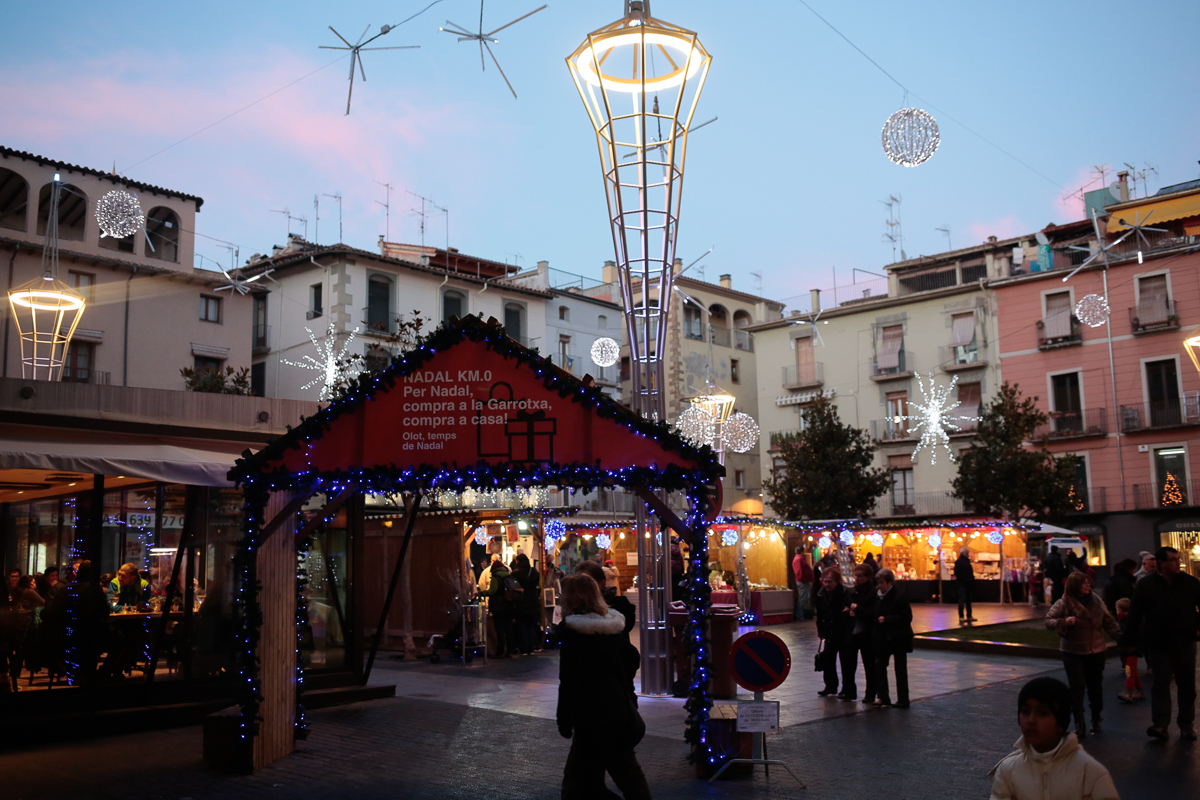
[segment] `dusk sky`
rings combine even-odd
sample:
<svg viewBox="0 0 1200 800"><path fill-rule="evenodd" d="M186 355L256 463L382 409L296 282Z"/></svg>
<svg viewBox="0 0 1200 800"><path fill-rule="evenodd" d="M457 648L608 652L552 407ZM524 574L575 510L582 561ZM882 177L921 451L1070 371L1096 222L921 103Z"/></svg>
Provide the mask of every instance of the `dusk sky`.
<svg viewBox="0 0 1200 800"><path fill-rule="evenodd" d="M594 135L564 61L587 33L622 16L621 0L551 1L547 9L500 33L495 52L520 97L514 100L490 62L481 74L478 49L437 30L447 19L477 29L479 2L446 0L376 42L380 46L421 45L421 49L365 53L366 82L355 81L352 114L344 117L349 59L317 45L338 44L328 25L355 41L367 25L395 24L428 4L420 2L14 3L5 10L5 47L0 52L0 144L92 167L205 198L197 232L239 245L242 260L286 240L287 220L275 208L308 218L308 238L315 239L313 194L342 193L345 243L372 251L385 228L384 183L392 183L390 240L420 241L417 192L449 208L449 244L467 253L531 267L538 261L595 278L612 250ZM1082 217L1082 203L1066 196L1098 178L1093 167L1153 166L1148 190L1200 177L1199 3L1189 0L970 3L928 0L894 3L809 0L811 6L915 94L906 104L929 110L941 126L942 146L930 161L910 170L890 163L880 147L880 126L907 100L903 91L796 0L741 2L652 0L655 16L695 30L714 59L696 119L720 118L694 135L689 149L678 253L687 262L716 245L703 264L706 281L731 272L735 288L756 293L759 271L764 295L805 307L809 288L850 283L853 268L879 273L893 258L883 237L887 196L900 195L905 249L910 257L947 250L946 224L954 249ZM490 30L537 7L542 0L488 0L483 28ZM319 241L337 242L338 206L321 197ZM199 238L197 254L229 264L230 256L215 240ZM430 217L426 244L446 245L445 218ZM301 78L296 83L217 125L219 119ZM969 131L963 124L1032 167L1027 168Z"/></svg>

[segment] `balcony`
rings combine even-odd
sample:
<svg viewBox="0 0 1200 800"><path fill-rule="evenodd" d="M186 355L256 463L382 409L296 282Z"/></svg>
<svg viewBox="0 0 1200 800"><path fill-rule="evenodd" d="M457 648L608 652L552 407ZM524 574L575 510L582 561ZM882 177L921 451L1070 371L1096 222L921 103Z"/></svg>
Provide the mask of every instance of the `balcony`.
<svg viewBox="0 0 1200 800"><path fill-rule="evenodd" d="M877 518L910 517L930 517L960 515L971 512L962 500L947 492L920 493L900 491L890 491L878 500L873 516Z"/></svg>
<svg viewBox="0 0 1200 800"><path fill-rule="evenodd" d="M1179 318L1173 301L1164 303L1160 301L1142 303L1137 306L1128 309L1132 332L1136 335L1178 330L1180 326Z"/></svg>
<svg viewBox="0 0 1200 800"><path fill-rule="evenodd" d="M734 331L733 340L733 345L735 349L750 352L754 352L754 337L750 332L738 329Z"/></svg>
<svg viewBox="0 0 1200 800"><path fill-rule="evenodd" d="M769 451L779 451L783 443L789 439L799 436L802 432L798 429L789 429L787 430L773 431L769 433Z"/></svg>
<svg viewBox="0 0 1200 800"><path fill-rule="evenodd" d="M870 428L871 437L880 442L889 442L909 440L917 437L910 430L910 422L906 420L898 420L893 418L881 420L872 420Z"/></svg>
<svg viewBox="0 0 1200 800"><path fill-rule="evenodd" d="M1082 345L1082 331L1079 321L1072 315L1068 325L1064 320L1049 319L1039 320L1036 324L1039 350L1049 350L1078 345Z"/></svg>
<svg viewBox="0 0 1200 800"><path fill-rule="evenodd" d="M1132 488L1134 509L1138 510L1162 508L1179 508L1195 505L1195 499L1200 488L1197 481L1193 480L1189 481L1179 480L1176 484L1179 496L1177 503L1171 501L1175 499L1170 496L1156 484L1134 484Z"/></svg>
<svg viewBox="0 0 1200 800"><path fill-rule="evenodd" d="M702 327L698 319L694 320L685 320L683 330L683 334L686 339L703 342L704 338Z"/></svg>
<svg viewBox="0 0 1200 800"><path fill-rule="evenodd" d="M973 343L969 345L949 346L939 347L939 364L941 371L949 373L987 366L987 349L986 344Z"/></svg>
<svg viewBox="0 0 1200 800"><path fill-rule="evenodd" d="M1121 405L1120 410L1121 432L1126 433L1187 426L1200 425L1200 394L1190 393L1186 397L1160 401L1153 401L1135 405Z"/></svg>
<svg viewBox="0 0 1200 800"><path fill-rule="evenodd" d="M68 367L64 367L61 380L66 383L70 383L100 385L110 385L110 373L107 371L100 371L85 369L72 369Z"/></svg>
<svg viewBox="0 0 1200 800"><path fill-rule="evenodd" d="M1106 492L1105 487L1092 487L1081 492L1074 490L1074 497L1068 504L1067 515L1075 515L1107 512Z"/></svg>
<svg viewBox="0 0 1200 800"><path fill-rule="evenodd" d="M1051 441L1076 438L1108 435L1106 408L1088 408L1077 411L1049 412L1049 421L1035 430L1032 439L1036 441Z"/></svg>
<svg viewBox="0 0 1200 800"><path fill-rule="evenodd" d="M270 348L269 340L270 334L270 326L264 324L254 325L252 332L252 354L257 355L263 354L269 352Z"/></svg>
<svg viewBox="0 0 1200 800"><path fill-rule="evenodd" d="M823 385L823 363L815 362L802 368L797 366L782 368L782 388L790 390L795 390L818 387Z"/></svg>
<svg viewBox="0 0 1200 800"><path fill-rule="evenodd" d="M374 306L370 306L362 309L361 324L365 326L364 335L383 337L395 334L397 330L396 325L397 321L395 316L390 309Z"/></svg>
<svg viewBox="0 0 1200 800"><path fill-rule="evenodd" d="M871 380L878 382L912 377L915 370L915 360L912 352L900 351L898 365L894 367L880 367L878 363L878 357L871 360Z"/></svg>
<svg viewBox="0 0 1200 800"><path fill-rule="evenodd" d="M731 347L732 343L731 331L727 328L723 328L714 326L710 328L712 344L724 347Z"/></svg>

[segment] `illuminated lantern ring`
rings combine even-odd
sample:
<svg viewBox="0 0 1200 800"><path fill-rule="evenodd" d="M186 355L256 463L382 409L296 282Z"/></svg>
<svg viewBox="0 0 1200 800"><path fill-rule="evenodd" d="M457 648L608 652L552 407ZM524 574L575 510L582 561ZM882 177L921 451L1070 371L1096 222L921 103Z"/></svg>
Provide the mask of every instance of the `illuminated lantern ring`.
<svg viewBox="0 0 1200 800"><path fill-rule="evenodd" d="M620 348L618 344L614 339L607 337L603 337L596 340L592 345L590 351L591 358L596 365L602 368L606 368L612 366L617 362L620 352Z"/></svg>
<svg viewBox="0 0 1200 800"><path fill-rule="evenodd" d="M122 190L111 190L96 202L95 215L102 237L107 236L119 239L133 235L144 223L144 215L136 197Z"/></svg>
<svg viewBox="0 0 1200 800"><path fill-rule="evenodd" d="M935 120L925 111L914 108L904 108L889 117L882 130L882 146L889 159L898 164L908 167L914 167L928 160L936 151L940 142L940 134Z"/></svg>
<svg viewBox="0 0 1200 800"><path fill-rule="evenodd" d="M23 378L49 380L56 380L60 378L68 347L85 307L85 301L72 289L57 279L47 276L37 278L12 290L9 294L11 314L16 326L20 343Z"/></svg>
<svg viewBox="0 0 1200 800"><path fill-rule="evenodd" d="M1110 312L1110 307L1103 296L1093 293L1085 296L1079 300L1075 307L1076 317L1082 322L1092 328L1100 327L1107 322Z"/></svg>

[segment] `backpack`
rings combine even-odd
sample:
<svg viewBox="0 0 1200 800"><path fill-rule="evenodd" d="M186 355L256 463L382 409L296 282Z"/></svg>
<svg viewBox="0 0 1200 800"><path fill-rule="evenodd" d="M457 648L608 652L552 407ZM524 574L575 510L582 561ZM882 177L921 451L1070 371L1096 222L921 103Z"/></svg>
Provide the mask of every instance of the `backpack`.
<svg viewBox="0 0 1200 800"><path fill-rule="evenodd" d="M514 577L507 577L504 581L504 585L503 589L504 599L511 602L516 600L519 594L523 593L524 590L519 581Z"/></svg>

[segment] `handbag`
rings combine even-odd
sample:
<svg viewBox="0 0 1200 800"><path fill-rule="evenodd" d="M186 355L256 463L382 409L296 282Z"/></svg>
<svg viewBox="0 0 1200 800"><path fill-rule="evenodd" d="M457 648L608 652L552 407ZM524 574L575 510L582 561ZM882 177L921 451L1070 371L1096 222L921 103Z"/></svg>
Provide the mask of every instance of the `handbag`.
<svg viewBox="0 0 1200 800"><path fill-rule="evenodd" d="M825 659L826 655L825 648L825 640L821 639L819 643L818 649L814 656L814 672L824 672L825 668Z"/></svg>

